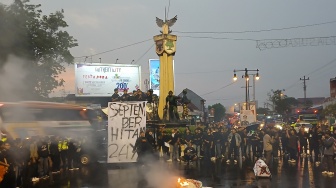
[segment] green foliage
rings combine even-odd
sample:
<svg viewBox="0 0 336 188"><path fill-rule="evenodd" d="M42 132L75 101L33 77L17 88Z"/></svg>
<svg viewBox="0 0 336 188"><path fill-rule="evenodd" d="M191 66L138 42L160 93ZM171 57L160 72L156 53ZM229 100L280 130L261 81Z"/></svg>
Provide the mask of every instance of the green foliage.
<svg viewBox="0 0 336 188"><path fill-rule="evenodd" d="M331 116L335 117L336 115L336 104L332 104L327 106L322 110L322 114L326 116Z"/></svg>
<svg viewBox="0 0 336 188"><path fill-rule="evenodd" d="M42 11L39 9L42 5L30 5L28 0L15 0L14 3L8 6L0 5L0 64L0 72L1 72L11 54L23 59L24 59L23 69L27 75L24 81L27 89L26 93L32 94L30 98L38 99L47 98L49 94L56 88L63 85L64 80L58 78L59 74L66 71L64 65L73 63L74 59L69 50L71 48L77 46L77 41L65 31L63 29L69 26L64 20L63 10L47 15L42 15ZM24 95L23 97L28 97L28 95ZM0 93L2 92L0 88Z"/></svg>
<svg viewBox="0 0 336 188"><path fill-rule="evenodd" d="M267 108L258 108L257 110L257 114L263 114L267 115L269 111L269 109Z"/></svg>
<svg viewBox="0 0 336 188"><path fill-rule="evenodd" d="M211 106L208 106L209 111L212 108L214 108L214 121L217 122L222 121L224 116L225 116L226 109L225 108L222 104L218 103L215 104Z"/></svg>
<svg viewBox="0 0 336 188"><path fill-rule="evenodd" d="M273 91L272 89L272 93L268 96L270 96L270 100L274 105L274 110L278 113L283 115L291 111L291 106L296 106L298 105L298 101L294 98L292 97L288 97L288 96L284 94L282 90L277 90Z"/></svg>

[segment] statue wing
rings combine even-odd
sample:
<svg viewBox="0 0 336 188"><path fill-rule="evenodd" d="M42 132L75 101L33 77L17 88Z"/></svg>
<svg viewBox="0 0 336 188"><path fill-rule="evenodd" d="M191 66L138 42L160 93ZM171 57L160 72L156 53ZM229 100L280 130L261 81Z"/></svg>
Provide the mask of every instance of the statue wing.
<svg viewBox="0 0 336 188"><path fill-rule="evenodd" d="M175 17L167 21L168 26L170 27L174 25L177 20L177 14Z"/></svg>
<svg viewBox="0 0 336 188"><path fill-rule="evenodd" d="M156 21L157 25L161 28L164 24L164 21L163 20L158 18L159 17L156 17Z"/></svg>

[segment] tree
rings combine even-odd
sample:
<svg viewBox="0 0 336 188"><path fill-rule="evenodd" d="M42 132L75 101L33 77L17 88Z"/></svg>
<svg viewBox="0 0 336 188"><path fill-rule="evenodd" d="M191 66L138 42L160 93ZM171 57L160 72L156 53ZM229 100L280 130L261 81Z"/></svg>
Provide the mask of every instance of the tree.
<svg viewBox="0 0 336 188"><path fill-rule="evenodd" d="M336 104L332 104L327 106L322 110L322 114L326 116L330 116L335 117L336 115Z"/></svg>
<svg viewBox="0 0 336 188"><path fill-rule="evenodd" d="M294 98L292 97L288 97L288 96L284 94L282 90L272 90L272 93L268 96L270 97L270 101L274 104L274 110L279 114L285 115L286 113L290 112L292 106L296 106L298 105L298 101Z"/></svg>
<svg viewBox="0 0 336 188"><path fill-rule="evenodd" d="M211 106L209 104L208 109L211 110L209 109L214 108L214 121L217 122L222 121L224 116L225 116L226 109L225 108L222 104L218 103L215 104Z"/></svg>
<svg viewBox="0 0 336 188"><path fill-rule="evenodd" d="M41 5L34 5L28 4L30 0L16 0L10 6L0 5L0 37L0 74L4 73L8 73L8 66L14 66L16 62L10 59L14 55L22 59L22 63L17 65L22 72L17 73L25 75L22 81L24 85L19 85L15 91L19 96L20 99L41 99L46 98L56 87L63 86L64 80L59 78L59 74L66 71L64 65L73 63L74 58L69 51L70 48L77 46L77 41L64 30L68 26L64 19L63 11L58 11L49 15L43 15L40 9ZM7 100L12 96L1 95L0 100ZM0 93L5 93L8 89L0 86ZM7 92L13 93L12 90Z"/></svg>
<svg viewBox="0 0 336 188"><path fill-rule="evenodd" d="M263 114L267 115L269 111L269 109L267 108L259 108L255 111L257 111L257 114Z"/></svg>

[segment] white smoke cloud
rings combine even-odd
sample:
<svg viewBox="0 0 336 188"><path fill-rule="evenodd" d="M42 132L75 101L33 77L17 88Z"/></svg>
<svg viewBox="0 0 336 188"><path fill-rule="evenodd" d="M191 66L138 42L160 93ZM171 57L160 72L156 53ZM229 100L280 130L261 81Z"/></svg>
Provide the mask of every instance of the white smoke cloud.
<svg viewBox="0 0 336 188"><path fill-rule="evenodd" d="M27 85L26 85L25 81L27 78L28 73L24 68L24 64L27 63L25 60L15 56L14 55L10 55L4 65L0 70L0 82L1 100L5 99L10 101L14 101L22 99L23 96L28 94L22 92L27 89Z"/></svg>

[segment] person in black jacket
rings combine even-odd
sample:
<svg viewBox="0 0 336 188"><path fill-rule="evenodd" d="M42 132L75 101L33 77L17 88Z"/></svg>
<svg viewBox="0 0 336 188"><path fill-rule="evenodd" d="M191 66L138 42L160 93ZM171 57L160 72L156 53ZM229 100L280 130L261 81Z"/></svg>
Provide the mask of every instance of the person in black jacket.
<svg viewBox="0 0 336 188"><path fill-rule="evenodd" d="M201 130L202 129L195 129L195 134L193 138L193 142L196 146L197 157L199 158L201 157L201 153L202 145L203 134Z"/></svg>
<svg viewBox="0 0 336 188"><path fill-rule="evenodd" d="M151 145L148 141L145 135L145 132L142 131L140 134L140 136L136 141L133 150L133 152L137 152L138 155L137 162L142 165L147 164L145 163L150 161L146 160L146 157L150 157L151 154L153 154L153 149Z"/></svg>
<svg viewBox="0 0 336 188"><path fill-rule="evenodd" d="M310 153L311 155L314 150L314 156L313 161L314 161L316 166L319 166L320 164L319 158L318 157L320 153L319 148L320 141L318 135L317 128L315 125L310 132L311 136L309 142L310 149Z"/></svg>
<svg viewBox="0 0 336 188"><path fill-rule="evenodd" d="M48 175L49 169L49 163L48 159L49 155L48 142L47 144L46 138L41 138L39 143L38 144L37 149L38 157L38 170L39 178L47 178L50 176Z"/></svg>
<svg viewBox="0 0 336 188"><path fill-rule="evenodd" d="M61 162L60 153L58 146L58 139L54 137L52 137L51 140L49 148L50 155L52 163L52 167L51 172L54 173L59 173L60 171L60 166Z"/></svg>
<svg viewBox="0 0 336 188"><path fill-rule="evenodd" d="M76 170L80 169L78 167L78 161L75 159L77 158L76 155L77 155L78 143L75 139L71 139L73 140L70 140L68 147L68 169L71 170Z"/></svg>
<svg viewBox="0 0 336 188"><path fill-rule="evenodd" d="M148 141L151 145L153 148L154 150L156 146L155 147L156 143L155 145L155 140L153 136L153 131L152 130L148 130L147 134L145 135Z"/></svg>
<svg viewBox="0 0 336 188"><path fill-rule="evenodd" d="M130 96L127 92L129 91L126 89L124 89L123 92L124 92L122 96L120 96L120 100L123 101L130 101Z"/></svg>
<svg viewBox="0 0 336 188"><path fill-rule="evenodd" d="M16 178L16 187L20 187L24 186L24 183L28 181L29 181L27 176L28 164L30 160L30 152L28 148L24 145L21 139L16 139L15 142L15 144L12 151L15 157L15 160L14 158L17 167Z"/></svg>
<svg viewBox="0 0 336 188"><path fill-rule="evenodd" d="M196 152L195 148L192 147L192 143L190 141L187 145L187 146L184 150L184 156L182 156L180 157L182 161L188 162L197 160Z"/></svg>
<svg viewBox="0 0 336 188"><path fill-rule="evenodd" d="M16 187L15 174L15 162L14 160L15 158L12 151L11 150L11 144L7 141L6 141L1 144L0 159L0 161L8 164L9 166L7 172L4 176L4 178L2 182L0 182L0 187L7 188L14 188Z"/></svg>
<svg viewBox="0 0 336 188"><path fill-rule="evenodd" d="M203 135L203 141L204 157L206 159L210 159L211 157L211 151L213 147L214 139L214 138L210 129L208 129L206 134Z"/></svg>
<svg viewBox="0 0 336 188"><path fill-rule="evenodd" d="M114 102L116 102L120 100L120 97L118 93L118 89L116 88L114 89L114 93L111 97L111 101Z"/></svg>

